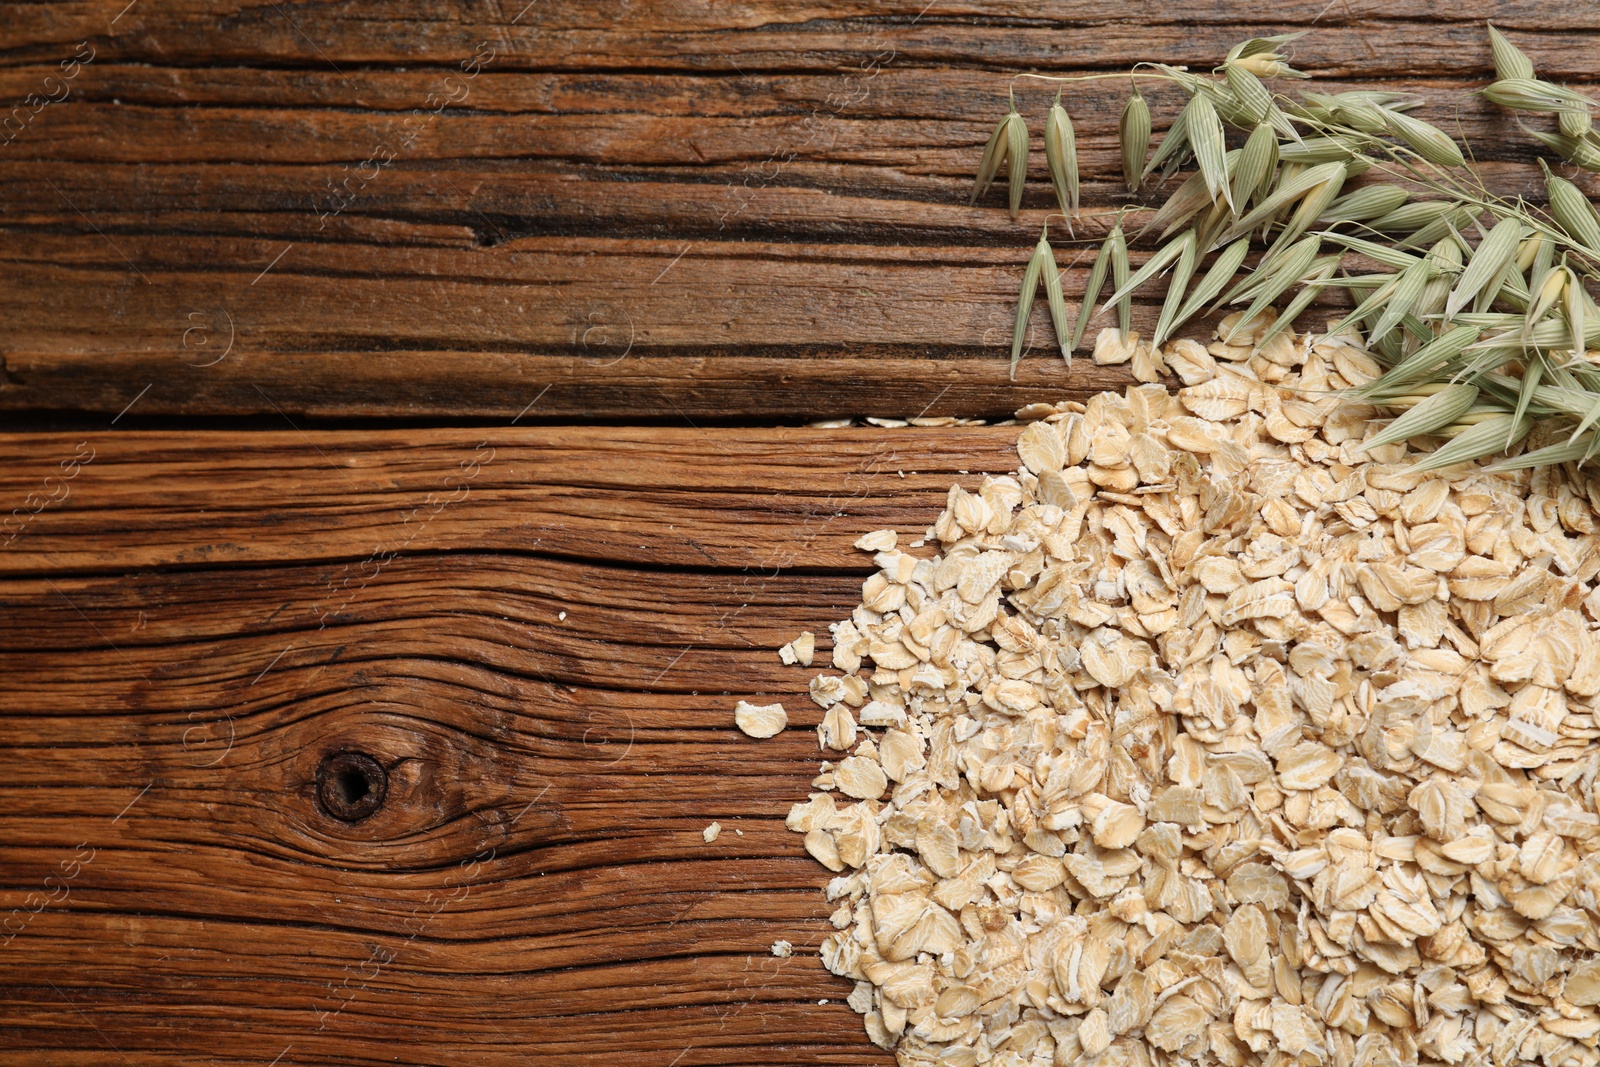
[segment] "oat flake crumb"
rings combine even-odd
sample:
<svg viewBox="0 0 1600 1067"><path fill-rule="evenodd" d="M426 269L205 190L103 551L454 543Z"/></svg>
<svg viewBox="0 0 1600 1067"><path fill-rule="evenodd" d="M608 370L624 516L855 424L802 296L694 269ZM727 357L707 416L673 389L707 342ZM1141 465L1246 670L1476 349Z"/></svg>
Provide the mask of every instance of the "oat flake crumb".
<svg viewBox="0 0 1600 1067"><path fill-rule="evenodd" d="M722 830L720 823L714 821L702 830L703 840L707 843L714 842L719 836Z"/></svg>
<svg viewBox="0 0 1600 1067"><path fill-rule="evenodd" d="M791 943L785 940L775 940L771 947L771 954L776 957L787 958L793 956L793 949Z"/></svg>

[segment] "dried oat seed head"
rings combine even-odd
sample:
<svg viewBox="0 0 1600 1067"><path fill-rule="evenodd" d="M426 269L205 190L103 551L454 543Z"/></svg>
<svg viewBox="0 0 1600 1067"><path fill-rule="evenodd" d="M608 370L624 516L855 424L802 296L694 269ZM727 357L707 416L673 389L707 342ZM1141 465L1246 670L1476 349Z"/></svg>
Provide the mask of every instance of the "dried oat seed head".
<svg viewBox="0 0 1600 1067"><path fill-rule="evenodd" d="M1065 213L1075 212L1079 206L1079 175L1074 130L1070 117L1059 101L1059 96L1048 113L1045 130L1046 160L1061 211Z"/></svg>
<svg viewBox="0 0 1600 1067"><path fill-rule="evenodd" d="M1145 173L1145 159L1149 152L1152 127L1150 110L1148 104L1135 88L1125 105L1119 121L1119 133L1123 174L1127 190L1132 193L1137 191Z"/></svg>

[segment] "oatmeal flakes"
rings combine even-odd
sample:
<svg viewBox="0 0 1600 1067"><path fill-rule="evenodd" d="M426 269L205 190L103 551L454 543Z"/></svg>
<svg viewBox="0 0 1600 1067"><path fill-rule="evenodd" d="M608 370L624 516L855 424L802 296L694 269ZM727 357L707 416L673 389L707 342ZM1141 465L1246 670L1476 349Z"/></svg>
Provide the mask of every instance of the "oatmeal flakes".
<svg viewBox="0 0 1600 1067"><path fill-rule="evenodd" d="M827 764L785 822L833 877L822 965L853 983L846 999L871 1037L906 1067L1436 1067L1600 1067L1600 707L1600 486L1569 466L1491 475L1479 463L1421 475L1405 443L1365 450L1372 413L1337 396L1382 369L1353 333L1318 338L1285 331L1260 345L1270 312L1234 334L1243 344L1173 342L1157 352L1135 335L1101 332L1095 362L1130 363L1137 380L1169 367L1183 387L1139 384L1080 403L1028 405L1015 471L953 488L925 540L931 559L903 554L889 529L860 538L876 566L851 617L832 626L831 671L811 680ZM787 724L782 706L740 703L735 718L748 734L771 737ZM807 633L779 650L784 662L810 663L816 646Z"/></svg>

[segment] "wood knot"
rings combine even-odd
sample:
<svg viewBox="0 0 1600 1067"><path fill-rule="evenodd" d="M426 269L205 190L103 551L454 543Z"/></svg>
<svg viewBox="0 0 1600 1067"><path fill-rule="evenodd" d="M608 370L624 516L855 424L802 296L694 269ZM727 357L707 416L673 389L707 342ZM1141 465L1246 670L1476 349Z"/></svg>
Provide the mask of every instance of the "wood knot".
<svg viewBox="0 0 1600 1067"><path fill-rule="evenodd" d="M357 822L375 813L383 803L387 787L387 772L373 757L361 752L344 751L328 755L322 762L317 773L318 796L322 809L329 815L344 822Z"/></svg>

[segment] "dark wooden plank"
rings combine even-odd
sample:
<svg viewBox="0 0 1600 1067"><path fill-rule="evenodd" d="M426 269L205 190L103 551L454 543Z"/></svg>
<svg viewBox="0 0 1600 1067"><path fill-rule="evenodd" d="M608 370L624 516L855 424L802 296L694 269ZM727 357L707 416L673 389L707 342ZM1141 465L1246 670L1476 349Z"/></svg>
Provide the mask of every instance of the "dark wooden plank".
<svg viewBox="0 0 1600 1067"><path fill-rule="evenodd" d="M524 67L612 68L645 64L732 71L812 64L885 48L923 62L963 63L1015 56L1077 58L1119 68L1144 60L1185 62L1196 43L1221 49L1261 23L1257 13L1220 0L1181 8L1151 0L1119 4L1101 0L1047 16L1028 4L817 4L792 7L774 3L717 4L688 0L643 9L621 1L446 6L394 1L352 11L307 2L263 8L240 4L206 5L193 2L135 8L124 15L118 0L88 0L46 9L20 7L11 33L17 58L49 57L54 50L87 37L98 38L122 55L158 61L175 51L218 62L260 58L301 65L426 62L447 69L487 40ZM1482 17L1535 34L1533 49L1554 59L1565 47L1555 34L1600 29L1594 12L1580 5L1570 11L1520 0L1479 12L1414 0L1380 5L1363 0L1332 10L1313 0L1275 6L1275 28L1318 23L1343 69L1389 72L1401 65L1379 45L1428 44L1428 48L1403 58L1407 67L1426 70L1459 69L1479 58ZM1576 69L1588 69L1568 50L1563 57ZM1087 27L1099 29L1093 36L1061 32Z"/></svg>
<svg viewBox="0 0 1600 1067"><path fill-rule="evenodd" d="M437 74L362 73L361 106L352 109L348 91L335 76L289 79L282 71L167 69L110 64L86 67L67 104L43 112L16 136L12 158L102 163L252 163L298 165L357 163L371 146L391 145L399 163L442 160L590 163L602 167L680 167L703 171L764 160L778 152L785 165L797 160L940 170L965 177L973 169L969 154L1005 110L1009 77L1001 70L927 70L895 65L875 71L842 97L840 73L758 74L731 79L677 74L641 75L540 75L499 71L481 73L459 106L431 118L407 144L411 111L435 86ZM1429 116L1499 159L1514 145L1524 156L1537 142L1519 135L1505 113L1475 94L1483 83L1475 69L1463 78L1385 78L1385 88L1419 98L1418 115ZM1063 84L1063 100L1086 138L1079 144L1085 173L1113 177L1117 116L1126 97L1127 80L1107 75L1101 80ZM1015 85L1018 107L1038 124L1058 86L1026 78ZM1185 96L1158 83L1143 87L1161 126L1176 116ZM52 68L33 66L3 73L0 88L21 97L53 73ZM1372 80L1329 77L1318 71L1316 91L1337 92L1371 86Z"/></svg>
<svg viewBox="0 0 1600 1067"><path fill-rule="evenodd" d="M1034 322L1033 345L1012 381L1003 354L972 357L891 347L873 354L854 347L845 356L839 343L766 356L634 355L621 359L626 331L592 333L593 356L434 351L297 353L268 360L226 361L181 378L151 377L152 358L141 352L74 353L23 351L0 356L0 393L14 409L73 409L100 413L103 421L129 407L128 424L145 415L257 414L279 427L309 419L327 420L405 417L440 421L463 416L524 422L618 417L680 425L727 418L788 423L798 420L874 416L1003 416L1043 396L1058 399L1124 387L1128 379L1123 367L1097 368L1081 355L1069 371L1048 348L1048 320ZM214 311L188 323L216 323L207 337L226 337L225 319ZM211 358L206 348L184 352L192 360ZM1141 307L1140 322L1153 321L1154 314Z"/></svg>
<svg viewBox="0 0 1600 1067"><path fill-rule="evenodd" d="M98 233L78 238L36 238L51 263L17 270L18 285L0 286L0 311L13 321L0 399L11 409L74 407L116 415L137 395L140 414L226 412L516 415L536 401L536 418L591 414L675 421L757 416L790 419L956 412L1004 415L1040 395L1083 395L1127 381L1124 370L1098 371L1085 359L1069 371L1053 348L1044 318L1020 388L1006 383L1016 273L1026 255L1007 250L952 250L953 263L932 264L920 250L728 243L685 252L681 244L533 238L490 249L297 246L271 264L284 245L197 238L183 246L146 237L119 237L117 246L146 260L138 275L107 260L116 253ZM196 276L185 265L194 256L234 267ZM78 335L61 335L62 321L83 323ZM705 347L747 354L735 363ZM959 274L967 291L951 293L948 281ZM66 371L75 363L94 370L74 378Z"/></svg>
<svg viewBox="0 0 1600 1067"><path fill-rule="evenodd" d="M133 417L232 415L451 419L518 415L529 390L551 389L532 418L803 420L858 415L1003 414L1044 392L1080 396L1127 380L1119 372L1069 374L1049 357L1042 308L1020 385L1007 380L1004 363L1017 274L1051 200L1038 159L1021 223L1012 223L997 204L967 207L968 176L1012 70L1082 73L1153 58L1205 66L1241 35L1316 23L1295 53L1332 90L1378 84L1421 94L1425 113L1473 140L1494 188L1537 194L1530 142L1471 92L1488 68L1481 13L1418 3L1288 4L1269 27L1238 5L1088 4L1044 17L1025 5L710 5L688 1L654 8L545 2L526 9L388 4L356 14L318 5L215 8L88 3L17 10L0 92L21 99L87 36L96 56L72 79L70 97L33 115L0 157L0 310L10 327L0 346L0 411L117 413L147 386ZM1588 10L1554 13L1520 1L1493 12L1551 76L1593 80L1585 57L1600 28ZM1118 207L1114 126L1123 85L1112 80L1072 85L1091 211ZM495 53L470 80L458 65L481 41ZM427 102L454 73L458 99L434 115ZM1024 81L1018 98L1033 113L1050 90ZM397 151L389 166L361 168L381 144ZM224 334L237 342L222 365L197 369L224 348ZM331 189L345 180L356 194L340 208ZM1082 223L1080 237L1103 231L1105 214Z"/></svg>

